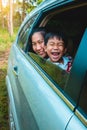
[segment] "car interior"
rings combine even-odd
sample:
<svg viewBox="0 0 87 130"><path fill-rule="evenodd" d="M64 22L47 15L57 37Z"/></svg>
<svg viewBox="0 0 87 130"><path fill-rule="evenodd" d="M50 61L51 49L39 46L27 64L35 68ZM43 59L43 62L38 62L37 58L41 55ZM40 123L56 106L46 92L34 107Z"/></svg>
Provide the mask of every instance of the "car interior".
<svg viewBox="0 0 87 130"><path fill-rule="evenodd" d="M87 6L83 7L84 6L72 9L62 12L61 13L57 12L54 14L50 14L51 16L50 20L47 20L47 24L45 21L46 25L45 23L45 28L49 31L56 30L61 31L65 33L68 39L68 51L69 55L71 55L74 59L76 52L76 51L78 47L81 40L83 34L87 26L87 18L85 14L86 10L87 10Z"/></svg>

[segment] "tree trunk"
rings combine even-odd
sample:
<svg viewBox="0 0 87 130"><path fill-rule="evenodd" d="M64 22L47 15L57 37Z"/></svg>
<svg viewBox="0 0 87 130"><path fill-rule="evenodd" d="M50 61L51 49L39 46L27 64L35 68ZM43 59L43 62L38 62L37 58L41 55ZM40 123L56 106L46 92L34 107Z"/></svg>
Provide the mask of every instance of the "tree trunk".
<svg viewBox="0 0 87 130"><path fill-rule="evenodd" d="M4 22L3 11L2 0L0 0L0 11L1 15L0 13L1 17L2 28L4 28Z"/></svg>
<svg viewBox="0 0 87 130"><path fill-rule="evenodd" d="M9 33L11 37L13 34L13 0L9 0L9 8L10 6L9 15L9 28L8 26L9 29Z"/></svg>

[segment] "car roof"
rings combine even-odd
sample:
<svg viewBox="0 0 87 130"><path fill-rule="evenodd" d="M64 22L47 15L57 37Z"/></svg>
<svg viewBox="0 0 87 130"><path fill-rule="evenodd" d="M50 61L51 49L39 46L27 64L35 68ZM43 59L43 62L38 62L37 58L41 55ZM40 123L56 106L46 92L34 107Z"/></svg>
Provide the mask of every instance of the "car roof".
<svg viewBox="0 0 87 130"><path fill-rule="evenodd" d="M28 14L31 15L36 12L40 10L42 11L50 7L53 7L55 5L59 5L61 2L61 4L64 3L64 4L70 2L74 0L46 0L44 1L40 4L33 10Z"/></svg>
<svg viewBox="0 0 87 130"><path fill-rule="evenodd" d="M57 6L60 5L65 4L71 2L75 0L45 0L40 4L28 14L27 15L24 20L21 26L23 26L26 22L26 21L30 19L28 18L36 14L37 12L47 10L50 8L53 8L56 4Z"/></svg>

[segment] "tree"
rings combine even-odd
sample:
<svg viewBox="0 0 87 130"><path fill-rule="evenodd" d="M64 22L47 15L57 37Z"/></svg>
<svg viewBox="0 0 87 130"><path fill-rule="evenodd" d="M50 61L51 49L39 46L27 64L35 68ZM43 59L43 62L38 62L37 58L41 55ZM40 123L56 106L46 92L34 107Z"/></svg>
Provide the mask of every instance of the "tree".
<svg viewBox="0 0 87 130"><path fill-rule="evenodd" d="M13 31L13 0L9 0L9 8L10 6L9 11L9 26L8 29L9 27L9 32L12 37Z"/></svg>
<svg viewBox="0 0 87 130"><path fill-rule="evenodd" d="M37 3L38 4L39 4L44 0L38 0Z"/></svg>

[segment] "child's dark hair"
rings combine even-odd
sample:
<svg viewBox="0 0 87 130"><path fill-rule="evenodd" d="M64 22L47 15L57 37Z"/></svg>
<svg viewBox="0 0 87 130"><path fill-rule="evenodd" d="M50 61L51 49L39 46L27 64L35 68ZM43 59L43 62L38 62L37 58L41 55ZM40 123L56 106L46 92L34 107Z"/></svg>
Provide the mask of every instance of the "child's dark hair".
<svg viewBox="0 0 87 130"><path fill-rule="evenodd" d="M45 45L47 45L48 40L52 38L56 37L60 40L64 41L64 45L66 49L67 45L67 39L65 35L63 34L65 33L59 32L50 32L46 34L45 39Z"/></svg>

